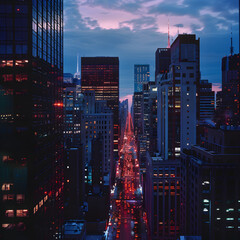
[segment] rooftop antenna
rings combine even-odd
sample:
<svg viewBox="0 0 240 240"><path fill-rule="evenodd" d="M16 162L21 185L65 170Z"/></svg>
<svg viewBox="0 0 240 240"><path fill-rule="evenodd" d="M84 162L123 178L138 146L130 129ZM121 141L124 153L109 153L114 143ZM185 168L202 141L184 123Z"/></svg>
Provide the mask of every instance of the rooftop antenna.
<svg viewBox="0 0 240 240"><path fill-rule="evenodd" d="M170 37L169 24L169 18L168 20L168 48L170 48Z"/></svg>
<svg viewBox="0 0 240 240"><path fill-rule="evenodd" d="M77 74L79 71L79 55L77 55Z"/></svg>
<svg viewBox="0 0 240 240"><path fill-rule="evenodd" d="M230 53L231 57L233 54L233 47L232 34L232 30L231 32L231 40Z"/></svg>

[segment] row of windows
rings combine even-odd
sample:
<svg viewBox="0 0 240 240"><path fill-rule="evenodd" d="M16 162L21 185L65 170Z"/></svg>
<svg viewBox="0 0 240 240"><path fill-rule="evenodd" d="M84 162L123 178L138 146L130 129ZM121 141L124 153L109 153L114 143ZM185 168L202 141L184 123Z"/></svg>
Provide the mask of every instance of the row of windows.
<svg viewBox="0 0 240 240"><path fill-rule="evenodd" d="M3 197L3 201L11 201L15 200L15 195L13 194L4 194ZM23 194L16 194L16 200L19 204L20 203L24 202L25 198L25 195Z"/></svg>
<svg viewBox="0 0 240 240"><path fill-rule="evenodd" d="M16 210L16 217L28 217L28 210L26 209L19 209L21 210ZM5 216L8 217L15 217L15 210L6 210L5 212Z"/></svg>
<svg viewBox="0 0 240 240"><path fill-rule="evenodd" d="M14 8L13 7L13 5L7 4L0 4L0 14L9 14L13 12L13 9L14 9L14 12L18 14L27 14L28 12L28 7L25 5L18 5L18 4L14 6Z"/></svg>
<svg viewBox="0 0 240 240"><path fill-rule="evenodd" d="M11 82L15 80L17 81L15 82L23 82L28 80L28 75L26 74L17 74L16 73L15 78L14 80L14 75L12 74L2 74L4 75L0 76L0 83L1 81L6 82Z"/></svg>

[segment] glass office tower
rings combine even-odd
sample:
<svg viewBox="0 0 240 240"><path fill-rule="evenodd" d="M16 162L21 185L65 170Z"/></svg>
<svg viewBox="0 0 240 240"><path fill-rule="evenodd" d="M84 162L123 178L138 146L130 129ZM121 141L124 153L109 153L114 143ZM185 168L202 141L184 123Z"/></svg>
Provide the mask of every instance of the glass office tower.
<svg viewBox="0 0 240 240"><path fill-rule="evenodd" d="M0 187L0 218L1 226L0 239L57 239L61 236L60 231L63 207L62 196L64 182L63 173L63 158L62 118L63 113L62 92L63 60L63 0L0 0Z"/></svg>
<svg viewBox="0 0 240 240"><path fill-rule="evenodd" d="M118 140L119 134L118 130L119 126L119 57L81 57L81 77L82 75L81 84L83 93L88 90L95 90L95 100L106 100L108 106L113 112L114 134L114 158L118 160ZM111 182L114 178L115 166L115 161L111 165Z"/></svg>

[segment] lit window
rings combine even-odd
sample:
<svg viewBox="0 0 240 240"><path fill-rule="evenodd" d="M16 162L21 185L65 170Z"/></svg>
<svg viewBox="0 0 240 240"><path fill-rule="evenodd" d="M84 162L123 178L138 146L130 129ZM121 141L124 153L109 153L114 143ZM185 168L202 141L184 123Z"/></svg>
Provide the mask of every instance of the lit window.
<svg viewBox="0 0 240 240"><path fill-rule="evenodd" d="M4 194L3 197L3 201L14 200L14 194Z"/></svg>
<svg viewBox="0 0 240 240"><path fill-rule="evenodd" d="M16 81L18 82L27 81L28 77L27 75L23 74L16 74Z"/></svg>
<svg viewBox="0 0 240 240"><path fill-rule="evenodd" d="M13 158L11 158L8 156L3 156L3 162L13 161Z"/></svg>
<svg viewBox="0 0 240 240"><path fill-rule="evenodd" d="M11 190L11 189L13 185L12 183L4 183L2 186L2 191L7 191Z"/></svg>
<svg viewBox="0 0 240 240"><path fill-rule="evenodd" d="M44 200L42 199L39 203L39 209L42 205L43 207Z"/></svg>
<svg viewBox="0 0 240 240"><path fill-rule="evenodd" d="M14 210L6 210L5 212L5 216L8 217L14 217Z"/></svg>
<svg viewBox="0 0 240 240"><path fill-rule="evenodd" d="M16 196L16 200L19 204L20 203L24 202L25 198L25 195L23 194L17 194Z"/></svg>
<svg viewBox="0 0 240 240"><path fill-rule="evenodd" d="M13 81L13 74L3 74L2 77L4 82L9 82Z"/></svg>
<svg viewBox="0 0 240 240"><path fill-rule="evenodd" d="M16 212L16 216L19 217L27 217L28 215L28 210L26 209L20 209L22 210L17 210Z"/></svg>
<svg viewBox="0 0 240 240"><path fill-rule="evenodd" d="M6 228L5 229L9 227L11 224L10 224L4 223L6 224L2 224L2 228Z"/></svg>

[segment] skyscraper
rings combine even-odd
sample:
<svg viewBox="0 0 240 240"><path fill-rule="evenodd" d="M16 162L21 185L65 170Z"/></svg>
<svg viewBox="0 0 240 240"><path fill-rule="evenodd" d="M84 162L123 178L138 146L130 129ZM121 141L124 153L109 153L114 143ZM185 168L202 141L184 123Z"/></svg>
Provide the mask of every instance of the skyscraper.
<svg viewBox="0 0 240 240"><path fill-rule="evenodd" d="M128 99L126 99L121 102L120 101L119 110L119 120L121 137L123 137L124 136L124 132L126 123L126 121L128 114ZM121 142L118 143L121 144L122 144L122 140L124 139L121 138Z"/></svg>
<svg viewBox="0 0 240 240"><path fill-rule="evenodd" d="M143 92L134 92L133 99L133 116L134 132L136 136L143 133Z"/></svg>
<svg viewBox="0 0 240 240"><path fill-rule="evenodd" d="M208 120L212 120L214 115L214 110L215 104L214 100L215 98L215 94L213 90L212 92L212 83L208 82L208 80L201 80L200 83L199 94L200 108L199 120L201 121Z"/></svg>
<svg viewBox="0 0 240 240"><path fill-rule="evenodd" d="M240 123L240 106L239 108L240 100L240 94L239 90L240 86L240 54L234 54L236 55L231 55L223 58L222 61L222 104L221 109L222 107L223 124L234 125L239 125Z"/></svg>
<svg viewBox="0 0 240 240"><path fill-rule="evenodd" d="M169 66L171 62L171 49L169 48L158 48L155 53L155 81L157 84L157 78L159 74L161 79L161 76L169 71Z"/></svg>
<svg viewBox="0 0 240 240"><path fill-rule="evenodd" d="M143 90L143 85L144 83L148 83L150 79L150 75L149 66L148 64L144 65L142 64L140 65L134 65L134 92L142 92Z"/></svg>
<svg viewBox="0 0 240 240"><path fill-rule="evenodd" d="M63 145L62 128L63 104L62 100L63 60L63 1L39 1L13 0L0 2L0 123L0 180L1 190L0 195L1 239L54 239L58 238L62 221L63 200L62 196L63 184Z"/></svg>
<svg viewBox="0 0 240 240"><path fill-rule="evenodd" d="M95 95L96 101L101 100L106 100L108 106L113 112L114 136L114 156L116 160L118 157L118 139L119 135L118 131L119 123L119 61L118 57L81 57L81 80L82 90L83 94L86 90L95 90ZM112 176L114 175L114 171L112 168ZM114 168L115 164L112 164L113 168Z"/></svg>
<svg viewBox="0 0 240 240"><path fill-rule="evenodd" d="M184 148L190 148L191 145L196 143L196 129L197 113L196 109L198 106L196 97L200 74L199 67L199 40L195 39L195 35L182 34L178 36L171 46L171 59L170 72L162 76L161 80L158 83L158 149L164 160L169 159L176 159L180 157L180 150Z"/></svg>
<svg viewBox="0 0 240 240"><path fill-rule="evenodd" d="M143 163L143 158L147 151L149 151L150 155L154 152L156 151L156 143L157 139L156 135L157 129L157 106L156 102L157 98L157 88L154 82L143 83L143 92L138 94L135 93L134 96L142 96L142 101L136 101L137 105L135 105L139 108L135 108L134 117L134 124L135 122L135 118L137 118L136 124L135 128L139 146L140 162ZM139 110L143 111L139 113ZM141 127L141 123L142 125L142 130ZM136 100L138 100L137 97Z"/></svg>
<svg viewBox="0 0 240 240"><path fill-rule="evenodd" d="M84 103L83 105L84 97L82 93L81 93L79 85L77 85L73 83L68 83L64 82L63 87L63 96L64 118L64 140L65 146L70 147L79 147L80 145L80 132L81 126L80 128L81 114L84 109Z"/></svg>

